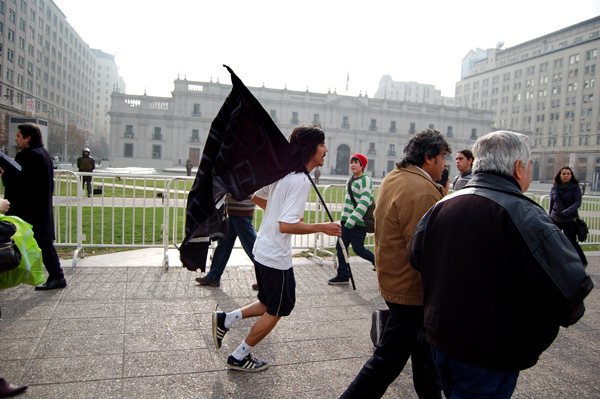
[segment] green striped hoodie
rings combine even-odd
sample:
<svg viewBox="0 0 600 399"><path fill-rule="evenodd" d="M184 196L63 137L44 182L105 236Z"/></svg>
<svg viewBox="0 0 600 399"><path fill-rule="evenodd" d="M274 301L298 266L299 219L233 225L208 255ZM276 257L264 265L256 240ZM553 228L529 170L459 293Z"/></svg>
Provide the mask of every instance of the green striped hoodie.
<svg viewBox="0 0 600 399"><path fill-rule="evenodd" d="M354 204L351 199L349 193L346 194L341 218L341 222L345 222L345 227L351 229L355 226L365 226L363 219L366 212L373 202L373 188L371 177L367 174L363 174L358 178L350 177L346 185L346 189L348 187L348 183L351 182L351 188L354 195L354 199L358 205L355 210Z"/></svg>

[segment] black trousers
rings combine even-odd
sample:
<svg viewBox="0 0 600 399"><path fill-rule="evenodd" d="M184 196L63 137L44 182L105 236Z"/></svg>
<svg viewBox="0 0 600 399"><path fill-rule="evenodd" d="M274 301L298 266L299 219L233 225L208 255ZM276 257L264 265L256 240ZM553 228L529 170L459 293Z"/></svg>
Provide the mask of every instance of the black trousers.
<svg viewBox="0 0 600 399"><path fill-rule="evenodd" d="M587 266L588 262L586 257L581 247L577 241L577 226L575 221L567 221L561 222L554 220L554 222L558 228L562 230L577 252L580 258L582 263Z"/></svg>
<svg viewBox="0 0 600 399"><path fill-rule="evenodd" d="M353 381L340 398L379 398L384 395L388 387L400 374L410 357L412 365L414 386L419 398L441 398L441 390L431 388L428 382L424 362L417 343L417 336L423 325L424 318L422 306L410 306L386 302L390 310L390 315L382 335L381 340L373 355L365 364Z"/></svg>
<svg viewBox="0 0 600 399"><path fill-rule="evenodd" d="M52 241L51 240L47 241L37 241L38 245L42 252L42 257L44 265L48 271L49 275L48 281L54 280L58 280L64 278L64 274L62 269L60 265L60 261L57 253Z"/></svg>

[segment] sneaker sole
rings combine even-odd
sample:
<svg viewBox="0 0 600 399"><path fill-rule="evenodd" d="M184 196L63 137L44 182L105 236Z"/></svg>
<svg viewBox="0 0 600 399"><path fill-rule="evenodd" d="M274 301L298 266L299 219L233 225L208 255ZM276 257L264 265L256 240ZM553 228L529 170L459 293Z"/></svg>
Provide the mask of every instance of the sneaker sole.
<svg viewBox="0 0 600 399"><path fill-rule="evenodd" d="M262 366L255 368L246 368L239 366L228 364L227 363L227 368L230 370L236 371L251 372L259 372L267 369L268 367L268 363L267 363Z"/></svg>
<svg viewBox="0 0 600 399"><path fill-rule="evenodd" d="M217 316L217 312L213 312L212 317L212 331L213 339L216 349L220 349L221 347L221 345L219 345L217 334L217 323L218 325Z"/></svg>

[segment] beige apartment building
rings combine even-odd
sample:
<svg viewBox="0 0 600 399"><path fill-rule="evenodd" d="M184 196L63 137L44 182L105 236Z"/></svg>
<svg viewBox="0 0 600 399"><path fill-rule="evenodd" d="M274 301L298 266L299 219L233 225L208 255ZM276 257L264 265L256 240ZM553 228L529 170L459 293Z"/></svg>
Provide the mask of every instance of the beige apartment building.
<svg viewBox="0 0 600 399"><path fill-rule="evenodd" d="M571 164L580 180L590 183L597 189L600 175L600 88L596 83L598 67L598 51L600 47L600 16L545 35L503 50L500 42L495 49L472 49L463 60L461 81L456 84L455 98L457 105L471 109L492 110L495 130L506 129L528 134L533 151L533 180L551 181L560 167Z"/></svg>
<svg viewBox="0 0 600 399"><path fill-rule="evenodd" d="M286 137L300 124L320 124L326 132L326 143L329 150L322 173L348 176L350 155L357 152L365 154L368 159L367 172L378 178L393 169L403 153L403 148L413 134L429 127L438 129L447 136L455 150L472 146L477 137L489 132L493 123L490 111L416 102L369 98L365 96L345 96L330 92L325 94L306 91L293 91L286 89L271 89L263 87L248 87L271 116ZM111 140L111 166L119 167L134 166L161 169L184 164L188 158L197 166L212 122L230 91L231 85L214 82L202 82L176 79L171 97L152 97L144 95L132 95L113 92L110 112ZM453 162L449 162L451 177L458 173Z"/></svg>

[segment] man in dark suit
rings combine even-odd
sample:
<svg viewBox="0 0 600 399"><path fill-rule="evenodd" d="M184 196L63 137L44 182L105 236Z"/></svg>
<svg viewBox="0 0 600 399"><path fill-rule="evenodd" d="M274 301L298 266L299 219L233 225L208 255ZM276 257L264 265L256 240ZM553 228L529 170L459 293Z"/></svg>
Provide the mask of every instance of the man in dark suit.
<svg viewBox="0 0 600 399"><path fill-rule="evenodd" d="M44 147L42 135L39 126L33 123L25 123L18 126L16 142L20 150L14 160L23 168L19 171L13 167L0 168L5 189L5 198L12 204L7 214L20 217L33 226L34 236L42 252L43 262L49 274L47 282L35 288L37 290L48 290L66 287L66 282L53 241L55 237L52 204L52 198L54 189L53 172L53 163L50 155Z"/></svg>

